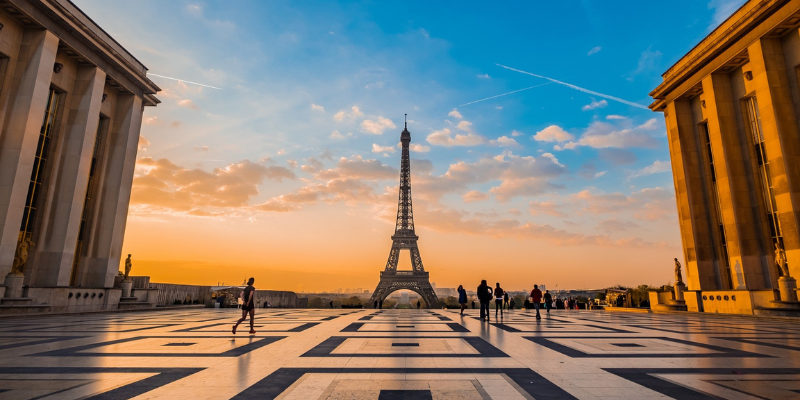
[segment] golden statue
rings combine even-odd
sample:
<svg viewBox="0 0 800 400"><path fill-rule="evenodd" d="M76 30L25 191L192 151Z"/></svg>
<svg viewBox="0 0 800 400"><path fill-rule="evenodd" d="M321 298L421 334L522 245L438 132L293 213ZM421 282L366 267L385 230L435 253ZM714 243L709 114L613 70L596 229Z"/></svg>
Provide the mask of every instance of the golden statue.
<svg viewBox="0 0 800 400"><path fill-rule="evenodd" d="M125 267L124 280L129 280L129 275L132 268L131 255L132 254L128 254L128 256L125 261Z"/></svg>
<svg viewBox="0 0 800 400"><path fill-rule="evenodd" d="M677 258L674 259L675 263L675 274L676 284L681 283L683 283L682 279L681 268L681 264L678 260Z"/></svg>
<svg viewBox="0 0 800 400"><path fill-rule="evenodd" d="M29 254L29 248L36 245L28 238L24 238L18 243L16 251L14 260L12 266L11 274L22 274L28 258Z"/></svg>
<svg viewBox="0 0 800 400"><path fill-rule="evenodd" d="M783 277L789 277L788 267L785 252L779 243L775 243L775 263L778 267L781 272Z"/></svg>

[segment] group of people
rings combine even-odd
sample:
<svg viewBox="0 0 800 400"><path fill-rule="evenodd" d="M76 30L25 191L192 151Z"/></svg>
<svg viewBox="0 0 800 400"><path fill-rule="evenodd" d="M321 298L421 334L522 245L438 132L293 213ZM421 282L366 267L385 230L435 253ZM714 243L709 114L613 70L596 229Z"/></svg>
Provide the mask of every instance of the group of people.
<svg viewBox="0 0 800 400"><path fill-rule="evenodd" d="M486 280L482 280L476 291L480 306L480 320L490 319L489 307L493 299L495 304L495 318L502 318L504 309L511 310L515 308L515 302L513 298L509 299L508 292L501 288L498 282L494 289L488 285ZM540 308L543 304L548 314L551 308L556 308L556 302L548 291L543 292L535 285L529 296L530 301L526 299L525 303L526 309L531 303L536 311L536 319L541 319ZM458 296L458 301L461 307L461 316L467 307L468 296L462 284L457 288ZM471 307L474 308L474 300ZM577 302L574 303L577 308Z"/></svg>

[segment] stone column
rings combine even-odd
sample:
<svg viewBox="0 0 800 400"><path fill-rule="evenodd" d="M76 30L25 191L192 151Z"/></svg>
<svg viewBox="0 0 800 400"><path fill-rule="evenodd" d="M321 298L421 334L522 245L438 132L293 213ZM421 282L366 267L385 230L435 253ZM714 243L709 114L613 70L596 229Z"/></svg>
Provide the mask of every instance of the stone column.
<svg viewBox="0 0 800 400"><path fill-rule="evenodd" d="M118 274L121 256L121 251L131 192L143 108L142 99L131 94L118 96L115 110L110 122L107 153L104 158L103 169L101 177L95 222L89 235L90 245L87 253L86 270L83 279L83 287L113 287L114 277Z"/></svg>
<svg viewBox="0 0 800 400"><path fill-rule="evenodd" d="M665 115L680 227L687 272L687 280L692 290L711 290L721 288L721 278L715 262L714 223L710 220L715 210L706 195L711 192L707 185L703 153L704 148L698 144L696 128L690 102L685 100L677 100L668 104Z"/></svg>
<svg viewBox="0 0 800 400"><path fill-rule="evenodd" d="M738 122L735 108L740 106L738 99L734 99L728 74L715 73L703 78L702 83L705 100L709 134L716 164L717 186L728 245L729 262L731 266L733 286L738 289L759 289L771 286L764 278L761 238L762 231L753 227L761 226L755 218L760 214L753 211L758 209L758 203L753 203L751 194L756 190L748 181L749 170L747 165L750 161L750 149L742 145L748 143L747 139L739 136Z"/></svg>
<svg viewBox="0 0 800 400"><path fill-rule="evenodd" d="M31 285L40 286L68 286L70 278L82 216L99 119L99 114L106 74L96 67L79 67L77 73L76 79L66 115L67 119L62 142L62 157L58 158L59 163L54 169L54 181L51 192L56 196L48 213L47 229L43 229L37 244L38 255L35 270L30 270Z"/></svg>
<svg viewBox="0 0 800 400"><path fill-rule="evenodd" d="M781 39L768 39L762 38L748 47L752 77L750 84L755 90L770 170L777 206L778 216L791 275L800 275L800 232L797 227L800 209L800 131L797 124L798 120L794 107L791 91L791 86ZM774 268L769 271L775 280L777 272Z"/></svg>
<svg viewBox="0 0 800 400"><path fill-rule="evenodd" d="M7 106L7 115L0 139L0 277L11 270L18 239L32 169L48 96L59 39L49 31L41 30L26 30L23 36L18 58L11 61L16 63L14 79L10 88L12 103Z"/></svg>

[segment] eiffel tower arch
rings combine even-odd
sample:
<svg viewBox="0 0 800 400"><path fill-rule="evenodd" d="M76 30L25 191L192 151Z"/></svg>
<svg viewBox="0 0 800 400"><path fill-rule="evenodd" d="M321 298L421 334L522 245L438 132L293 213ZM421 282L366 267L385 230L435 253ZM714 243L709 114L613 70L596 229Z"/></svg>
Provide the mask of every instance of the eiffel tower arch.
<svg viewBox="0 0 800 400"><path fill-rule="evenodd" d="M391 293L398 290L410 290L415 292L423 298L428 308L438 307L438 299L430 283L429 274L424 269L417 242L419 237L415 234L411 194L410 163L409 148L411 136L406 123L401 135L402 149L398 208L395 233L392 237L392 244L385 268L380 274L380 282L370 298L369 304L381 303ZM412 271L398 271L397 268L401 250L407 250L411 258Z"/></svg>

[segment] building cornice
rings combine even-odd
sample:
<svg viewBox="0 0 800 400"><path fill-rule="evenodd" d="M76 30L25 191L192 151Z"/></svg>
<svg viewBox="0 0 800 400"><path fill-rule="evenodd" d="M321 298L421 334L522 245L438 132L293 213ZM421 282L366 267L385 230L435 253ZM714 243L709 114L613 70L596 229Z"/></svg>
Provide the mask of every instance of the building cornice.
<svg viewBox="0 0 800 400"><path fill-rule="evenodd" d="M700 80L703 76L697 76L699 72L704 72L712 61L716 61L720 66L737 55L738 51L730 52L731 48L737 43L745 49L740 42L746 41L748 46L753 39L748 37L753 30L768 20L770 27L761 27L770 30L794 13L785 15L778 15L779 18L774 18L777 11L787 6L795 11L800 7L800 0L750 0L742 6L663 74L663 82L649 94L655 101L648 107L655 111L663 111L667 97L674 97L672 92L678 90L682 92L688 90L694 83L687 84L688 79ZM717 60L723 56L726 60Z"/></svg>
<svg viewBox="0 0 800 400"><path fill-rule="evenodd" d="M147 68L74 4L69 0L6 0L17 8L38 24L54 33L66 44L87 60L106 72L109 78L114 80L127 90L139 96L152 95L162 90L146 76Z"/></svg>

